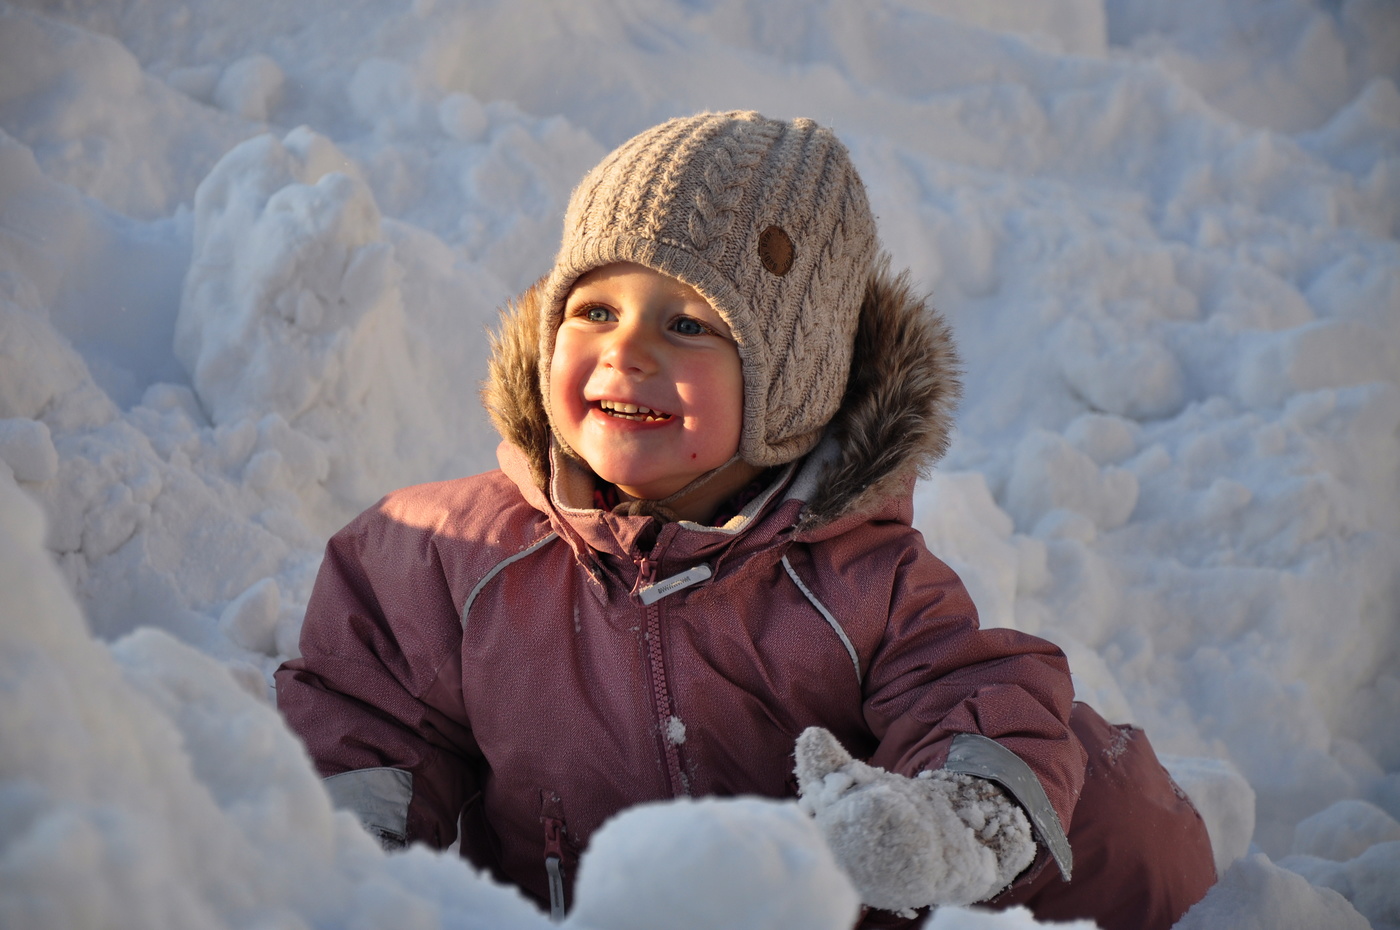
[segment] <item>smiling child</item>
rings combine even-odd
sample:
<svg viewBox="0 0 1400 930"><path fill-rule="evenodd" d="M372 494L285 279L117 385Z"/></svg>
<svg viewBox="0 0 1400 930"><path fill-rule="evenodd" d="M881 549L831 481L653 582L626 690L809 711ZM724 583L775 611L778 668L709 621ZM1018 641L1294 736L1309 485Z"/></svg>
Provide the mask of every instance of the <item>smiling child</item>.
<svg viewBox="0 0 1400 930"><path fill-rule="evenodd" d="M550 408L557 441L574 451L597 477L632 499L666 501L702 475L717 474L672 511L696 522L707 522L718 505L763 470L736 458L742 424L743 378L736 342L724 318L690 286L637 263L611 263L584 274L570 289L551 360Z"/></svg>
<svg viewBox="0 0 1400 930"><path fill-rule="evenodd" d="M1094 918L1102 928L1168 928L1215 879L1202 820L1161 767L1141 730L1111 726L1074 698L1066 659L1051 643L1008 629L981 629L965 587L911 526L913 481L946 450L958 388L958 366L946 325L884 260L864 188L842 143L811 120L780 121L740 112L673 119L622 144L573 191L554 268L505 313L485 399L502 438L497 471L393 492L331 539L306 613L300 656L277 672L279 707L306 743L333 797L390 847L418 841L443 849L460 839L462 855L564 916L579 856L606 819L634 804L688 795L800 797L868 907L861 926L912 926L915 908L941 904L1028 905L1040 919Z"/></svg>

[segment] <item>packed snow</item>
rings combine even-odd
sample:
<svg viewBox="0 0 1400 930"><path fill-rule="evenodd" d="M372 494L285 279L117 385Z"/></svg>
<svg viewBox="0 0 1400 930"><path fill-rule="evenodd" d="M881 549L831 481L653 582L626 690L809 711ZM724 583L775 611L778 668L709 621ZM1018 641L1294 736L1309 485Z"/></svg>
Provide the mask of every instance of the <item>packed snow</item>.
<svg viewBox="0 0 1400 930"><path fill-rule="evenodd" d="M954 449L916 492L917 526L967 581L986 623L1047 636L1071 656L1079 699L1143 728L1207 821L1222 879L1180 927L1400 927L1400 99L1400 8L1388 0L871 0L867 1L379 0L22 0L0 4L0 855L0 926L22 928L531 928L549 925L534 905L447 854L416 848L388 857L327 795L270 701L271 672L297 649L298 627L327 535L390 488L492 468L496 441L476 398L497 307L549 268L567 193L583 171L632 133L672 115L732 107L822 120L847 142L869 188L886 246L952 320L968 369ZM855 898L811 825L789 804L743 799L646 805L616 819L583 861L574 927L846 927ZM943 908L927 924L937 930L1033 928L1031 915Z"/></svg>

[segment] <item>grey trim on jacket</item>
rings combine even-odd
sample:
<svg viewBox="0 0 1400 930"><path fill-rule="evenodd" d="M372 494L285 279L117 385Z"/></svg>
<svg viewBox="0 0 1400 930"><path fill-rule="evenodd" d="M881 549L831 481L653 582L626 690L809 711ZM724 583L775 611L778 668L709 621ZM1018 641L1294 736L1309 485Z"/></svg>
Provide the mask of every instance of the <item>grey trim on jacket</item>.
<svg viewBox="0 0 1400 930"><path fill-rule="evenodd" d="M348 771L324 778L323 782L335 807L353 812L368 832L375 836L386 850L398 849L406 845L409 806L412 796L413 775L410 771L388 767L378 767Z"/></svg>
<svg viewBox="0 0 1400 930"><path fill-rule="evenodd" d="M993 740L977 734L963 733L953 738L943 770L982 777L996 783L1012 794L1025 811L1038 837L1045 846L1058 867L1064 881L1070 881L1072 866L1072 851L1059 819L1040 782L1026 763L1012 751Z"/></svg>

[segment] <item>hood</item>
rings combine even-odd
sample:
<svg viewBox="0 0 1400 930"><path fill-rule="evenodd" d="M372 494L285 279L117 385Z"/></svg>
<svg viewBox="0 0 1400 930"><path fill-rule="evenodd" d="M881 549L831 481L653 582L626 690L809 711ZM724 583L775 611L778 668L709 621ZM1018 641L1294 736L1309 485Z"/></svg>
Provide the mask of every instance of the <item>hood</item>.
<svg viewBox="0 0 1400 930"><path fill-rule="evenodd" d="M883 259L873 274L862 304L850 374L840 408L828 425L822 444L808 458L820 471L802 481L806 505L799 521L807 532L871 508L890 495L904 494L914 478L924 474L946 452L961 386L959 362L948 326L939 314L912 290L907 273L892 274ZM526 456L534 485L544 492L549 482L549 427L538 380L541 280L502 310L500 327L493 336L488 380L482 398L498 432Z"/></svg>

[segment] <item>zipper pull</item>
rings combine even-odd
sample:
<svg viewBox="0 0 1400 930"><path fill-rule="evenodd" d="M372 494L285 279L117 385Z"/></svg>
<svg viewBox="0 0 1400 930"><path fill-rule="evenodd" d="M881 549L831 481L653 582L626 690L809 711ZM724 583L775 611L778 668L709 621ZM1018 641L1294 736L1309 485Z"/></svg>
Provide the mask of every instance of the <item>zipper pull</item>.
<svg viewBox="0 0 1400 930"><path fill-rule="evenodd" d="M544 818L545 836L544 859L547 874L550 898L550 917L553 922L562 922L566 914L566 910L562 863L562 838L564 827L562 821L552 818Z"/></svg>
<svg viewBox="0 0 1400 930"><path fill-rule="evenodd" d="M644 605L649 606L671 594L712 577L713 573L708 564L702 563L685 571L659 582L645 585L636 592Z"/></svg>

